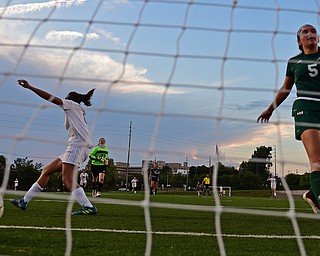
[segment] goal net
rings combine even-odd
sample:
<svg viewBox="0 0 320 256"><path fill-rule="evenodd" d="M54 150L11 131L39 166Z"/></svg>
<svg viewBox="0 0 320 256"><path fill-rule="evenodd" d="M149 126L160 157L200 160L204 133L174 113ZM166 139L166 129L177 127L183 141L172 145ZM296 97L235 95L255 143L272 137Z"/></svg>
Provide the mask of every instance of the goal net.
<svg viewBox="0 0 320 256"><path fill-rule="evenodd" d="M232 194L232 188L229 186L214 186L210 188L216 193L218 193L219 196L229 196L229 198Z"/></svg>
<svg viewBox="0 0 320 256"><path fill-rule="evenodd" d="M226 213L245 215L273 216L290 220L299 255L308 255L298 223L299 217L311 220L316 217L310 214L297 211L297 207L284 178L289 173L295 172L304 173L308 171L308 162L302 144L294 140L294 129L290 110L295 97L292 92L286 102L277 109L268 125L256 123L257 117L269 105L283 81L287 59L299 53L295 32L302 24L309 23L319 27L319 1L267 0L263 1L243 0L224 1L212 0L61 0L3 0L0 4L0 75L1 109L0 152L7 160L0 192L1 197L10 194L22 196L25 192L12 190L9 180L10 166L16 158L27 158L46 165L66 150L66 136L61 109L40 99L17 84L17 79L26 79L36 86L62 98L71 91L86 92L96 87L92 106L86 109L86 116L94 144L101 137L106 137L111 156L117 162L130 162L131 167L141 165L142 160L160 159L170 163L183 162L187 157L189 166L214 166L211 176L214 188L212 197L215 206L183 205L152 202L147 185L144 200L134 202L127 200L102 198L96 201L101 204L134 205L144 210L146 232L145 255L152 255L153 237L151 210L155 208L215 212L213 238L217 241L219 255L227 255L225 243L227 238L221 225L221 216ZM223 198L219 197L218 170L219 163L238 169L242 161L247 161L255 148L261 145L277 146L277 173L281 180L289 201L287 211L243 208L222 205ZM72 254L72 221L67 218L66 256ZM42 193L41 197L52 199L69 199L69 195ZM132 140L129 156L128 151L128 125L132 121ZM231 186L223 185L221 194L231 196ZM143 166L143 182L148 185L148 167Z"/></svg>

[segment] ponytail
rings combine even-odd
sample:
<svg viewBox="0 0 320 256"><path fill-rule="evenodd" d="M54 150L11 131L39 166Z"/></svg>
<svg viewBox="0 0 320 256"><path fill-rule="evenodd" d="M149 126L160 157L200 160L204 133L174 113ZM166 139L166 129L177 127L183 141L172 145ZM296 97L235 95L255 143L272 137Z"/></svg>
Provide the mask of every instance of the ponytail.
<svg viewBox="0 0 320 256"><path fill-rule="evenodd" d="M76 92L71 92L67 95L66 99L71 100L78 103L79 105L82 101L86 106L91 106L91 99L95 89L91 89L87 94L80 94Z"/></svg>
<svg viewBox="0 0 320 256"><path fill-rule="evenodd" d="M80 102L82 102L85 104L83 105L89 106L93 105L91 103L91 99L93 94L95 90L96 89L91 89L88 93L84 95L85 94L80 94Z"/></svg>

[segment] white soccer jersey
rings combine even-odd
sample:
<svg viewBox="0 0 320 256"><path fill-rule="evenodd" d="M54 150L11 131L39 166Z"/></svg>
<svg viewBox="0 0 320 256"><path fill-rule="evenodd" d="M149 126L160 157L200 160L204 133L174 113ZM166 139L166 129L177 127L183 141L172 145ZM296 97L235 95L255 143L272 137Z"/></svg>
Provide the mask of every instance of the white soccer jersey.
<svg viewBox="0 0 320 256"><path fill-rule="evenodd" d="M133 188L136 188L137 187L138 179L132 179L131 183Z"/></svg>
<svg viewBox="0 0 320 256"><path fill-rule="evenodd" d="M68 143L71 144L75 143L78 144L83 144L84 142L84 145L89 147L90 148L93 146L91 137L89 131L89 130L85 117L85 112L81 106L77 103L73 101L65 99L62 99L63 105L61 106L65 113L65 126L68 132Z"/></svg>
<svg viewBox="0 0 320 256"><path fill-rule="evenodd" d="M88 173L81 173L80 176L80 185L85 184L87 183L88 175Z"/></svg>
<svg viewBox="0 0 320 256"><path fill-rule="evenodd" d="M271 189L272 188L276 188L276 178L273 177L268 179L270 182Z"/></svg>

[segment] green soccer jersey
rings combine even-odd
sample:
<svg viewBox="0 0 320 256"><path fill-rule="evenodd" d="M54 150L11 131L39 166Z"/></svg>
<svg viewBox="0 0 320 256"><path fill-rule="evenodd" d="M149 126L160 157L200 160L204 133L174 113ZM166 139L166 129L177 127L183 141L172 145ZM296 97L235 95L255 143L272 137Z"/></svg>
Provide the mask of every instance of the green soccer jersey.
<svg viewBox="0 0 320 256"><path fill-rule="evenodd" d="M160 173L160 169L158 168L153 168L149 171L151 172L151 176L152 178L156 178L159 177Z"/></svg>
<svg viewBox="0 0 320 256"><path fill-rule="evenodd" d="M297 95L298 99L294 103L292 109L292 115L294 116L295 114L304 110L320 110L320 72L320 50L316 53L312 54L304 54L302 53L289 59L286 72L286 76L293 78L297 89Z"/></svg>
<svg viewBox="0 0 320 256"><path fill-rule="evenodd" d="M296 56L289 59L287 66L286 76L293 78L297 89L297 97L303 97L316 98L320 99L320 51L316 53L312 54L304 54L302 53Z"/></svg>
<svg viewBox="0 0 320 256"><path fill-rule="evenodd" d="M104 147L96 146L92 151L89 156L90 160L91 158L91 163L94 165L105 165L105 159L108 159L109 157L108 155L109 151L107 147Z"/></svg>

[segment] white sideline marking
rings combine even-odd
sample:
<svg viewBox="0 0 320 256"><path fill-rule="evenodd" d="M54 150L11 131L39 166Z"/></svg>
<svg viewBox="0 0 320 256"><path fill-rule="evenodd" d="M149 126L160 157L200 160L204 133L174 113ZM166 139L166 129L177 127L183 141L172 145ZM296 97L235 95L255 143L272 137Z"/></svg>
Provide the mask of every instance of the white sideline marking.
<svg viewBox="0 0 320 256"><path fill-rule="evenodd" d="M247 234L243 235L235 234L222 234L223 237L242 238L253 238L284 239L296 239L298 236L290 235L253 235ZM139 234L146 234L146 231L132 230L127 230L105 229L98 229L78 228L72 228L71 231L94 232L101 232L116 233ZM0 225L0 229L23 229L44 230L65 231L67 228L55 227L47 227L25 226L14 226ZM202 236L217 237L217 234L207 233L185 232L165 232L155 231L151 234L162 235L169 235L192 236ZM320 236L316 236L312 235L313 236L300 236L300 238L305 239L320 239Z"/></svg>

